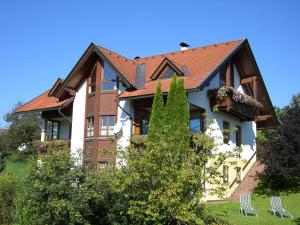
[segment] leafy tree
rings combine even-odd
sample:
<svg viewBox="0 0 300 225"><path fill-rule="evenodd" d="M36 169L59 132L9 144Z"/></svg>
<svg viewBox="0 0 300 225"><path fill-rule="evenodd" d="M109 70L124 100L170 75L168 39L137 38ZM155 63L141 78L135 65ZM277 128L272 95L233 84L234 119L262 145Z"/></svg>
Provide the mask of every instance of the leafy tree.
<svg viewBox="0 0 300 225"><path fill-rule="evenodd" d="M282 116L280 125L276 128L267 132L266 153L264 159L267 166L267 173L271 175L284 175L289 176L296 177L300 178L300 167L299 163L300 157L300 94L293 96L291 103L283 109L284 113Z"/></svg>
<svg viewBox="0 0 300 225"><path fill-rule="evenodd" d="M13 151L17 149L20 145L24 143L27 145L29 150L30 148L33 140L38 139L39 139L40 131L39 124L40 120L40 116L39 113L27 113L17 114L16 115L15 110L19 108L22 104L21 102L18 102L12 109L11 111L7 113L4 117L5 121L9 124L9 127L7 137L7 143L6 147L8 151Z"/></svg>

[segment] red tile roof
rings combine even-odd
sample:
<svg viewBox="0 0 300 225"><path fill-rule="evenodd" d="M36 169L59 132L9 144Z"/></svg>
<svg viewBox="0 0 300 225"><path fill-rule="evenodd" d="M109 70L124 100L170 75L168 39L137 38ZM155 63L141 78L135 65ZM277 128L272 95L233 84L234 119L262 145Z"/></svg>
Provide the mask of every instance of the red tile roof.
<svg viewBox="0 0 300 225"><path fill-rule="evenodd" d="M67 99L63 101L58 102L60 101L57 98L53 97L49 97L48 93L50 92L48 91L45 92L39 96L28 102L15 111L17 113L19 113L31 111L36 111L48 109L52 109L60 107L70 100L71 99Z"/></svg>
<svg viewBox="0 0 300 225"><path fill-rule="evenodd" d="M145 88L132 91L127 91L121 94L119 98L125 98L150 95L154 94L156 86L158 82L157 80L150 80L152 75L156 69L166 57L180 69L184 66L186 66L189 72L188 76L183 77L186 89L193 89L198 87L218 66L223 60L243 42L243 40L234 41L201 47L186 50L136 59L132 60L118 54L101 46L97 46L98 49L115 67L133 86L135 85L136 67L137 64L146 64L146 79ZM60 107L69 100L68 99L60 102L58 98L48 96L49 90L19 108L16 112L21 112L42 110ZM171 79L161 79L162 89L163 92L168 92L169 86Z"/></svg>
<svg viewBox="0 0 300 225"><path fill-rule="evenodd" d="M188 68L189 74L188 76L184 77L186 89L193 89L199 86L228 55L243 42L239 40L235 41L212 45L203 47L193 48L188 50L175 52L142 58L134 60L139 64L146 63L146 81L145 88L133 91L127 91L121 94L120 98L136 97L138 96L149 95L154 94L157 81L152 81L151 77L155 70L161 63L166 57L178 65L186 66ZM163 92L167 92L171 79L161 79L162 88Z"/></svg>
<svg viewBox="0 0 300 225"><path fill-rule="evenodd" d="M100 46L97 46L97 47L104 55L107 59L111 61L111 63L115 66L118 71L124 75L133 86L135 85L135 79L136 67L137 63L133 60L127 58L110 50L107 49Z"/></svg>

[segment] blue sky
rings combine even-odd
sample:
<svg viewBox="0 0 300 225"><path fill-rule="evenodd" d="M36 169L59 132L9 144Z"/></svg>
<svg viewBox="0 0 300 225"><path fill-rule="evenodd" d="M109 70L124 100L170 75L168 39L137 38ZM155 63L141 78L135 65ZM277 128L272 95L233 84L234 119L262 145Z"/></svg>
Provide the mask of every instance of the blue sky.
<svg viewBox="0 0 300 225"><path fill-rule="evenodd" d="M5 127L6 123L2 119L2 115L6 112L18 101L26 102L51 87L57 78L66 76L89 44L93 42L115 51L130 58L179 50L178 42L185 41L193 47L244 38L248 38L271 98L274 105L283 106L288 104L292 95L300 91L300 28L300 1L295 0L275 1L244 1L218 0L202 1L196 0L174 1L136 1L132 0L124 1L36 1L10 1L0 1L0 127Z"/></svg>

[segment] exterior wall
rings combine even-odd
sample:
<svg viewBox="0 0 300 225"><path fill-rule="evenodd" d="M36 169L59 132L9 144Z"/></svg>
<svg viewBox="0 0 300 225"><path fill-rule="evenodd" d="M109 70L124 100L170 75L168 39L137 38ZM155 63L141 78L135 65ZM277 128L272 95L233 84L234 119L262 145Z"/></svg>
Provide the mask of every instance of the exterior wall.
<svg viewBox="0 0 300 225"><path fill-rule="evenodd" d="M235 128L238 124L242 129L242 144L243 152L240 158L247 160L251 157L256 150L256 145L255 141L256 133L256 123L251 121L241 122L238 118L226 113L220 112L214 112L211 110L210 103L208 95L208 90L220 87L219 86L219 74L217 74L210 82L209 86L205 87L202 91L192 92L189 93L188 98L189 102L200 107L204 108L206 111L206 117L208 125L207 134L213 137L218 145L217 150L220 151L229 151L236 147L235 133L231 133L230 138L229 144L223 144L223 136L222 132L223 128L223 122L224 120L230 123L230 128ZM245 94L244 88L239 83L240 79L239 75L235 67L234 70L234 84L235 88Z"/></svg>
<svg viewBox="0 0 300 225"><path fill-rule="evenodd" d="M59 140L68 140L70 137L70 123L67 121L60 121L59 132Z"/></svg>
<svg viewBox="0 0 300 225"><path fill-rule="evenodd" d="M240 119L229 114L222 112L215 112L211 110L210 103L208 95L208 90L220 87L219 86L219 74L217 74L210 82L209 86L205 87L203 90L195 92L189 92L188 97L189 102L200 107L204 108L206 111L206 120L208 128L206 132L209 135L214 138L215 142L217 143L216 152L221 152L232 151L236 146L236 139L235 132L230 133L230 139L228 144L223 144L223 132L222 134L224 120L230 123L230 128L235 128L238 124L242 129L242 144L241 146L243 150L240 159L228 159L226 163L229 167L229 176L228 189L226 193L224 193L225 197L229 197L238 186L239 184L235 182L237 176L236 167L242 168L241 179L243 179L253 164L256 160L256 155L253 154L256 152L256 145L255 141L256 135L256 123L252 121L241 122ZM243 93L245 93L244 89L240 83L240 78L238 72L234 66L234 88ZM218 196L209 193L212 187L212 186L206 184L206 189L207 191L204 200L219 200ZM221 174L223 168L221 165L220 170ZM236 162L235 166L232 162ZM248 160L250 162L247 164Z"/></svg>
<svg viewBox="0 0 300 225"><path fill-rule="evenodd" d="M86 82L84 82L80 88L78 90L75 97L73 105L72 128L71 143L71 153L77 157L81 157L83 153L84 141L84 133L85 115L86 95ZM78 162L81 164L82 162L83 161Z"/></svg>
<svg viewBox="0 0 300 225"><path fill-rule="evenodd" d="M117 122L115 127L115 131L114 131L117 137L117 150L120 151L124 150L125 148L129 146L133 128L132 118L133 118L134 114L133 106L131 100L121 100L119 103L117 115ZM117 165L120 165L124 163L121 158L117 155L116 162ZM131 119L129 115L133 116ZM127 113L124 112L126 111Z"/></svg>

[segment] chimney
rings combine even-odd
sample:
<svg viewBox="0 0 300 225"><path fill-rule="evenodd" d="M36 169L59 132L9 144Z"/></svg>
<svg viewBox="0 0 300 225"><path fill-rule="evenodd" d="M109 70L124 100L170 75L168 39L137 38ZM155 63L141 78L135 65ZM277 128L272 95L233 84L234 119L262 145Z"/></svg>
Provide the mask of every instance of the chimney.
<svg viewBox="0 0 300 225"><path fill-rule="evenodd" d="M182 42L179 44L181 47L181 51L188 50L190 46L191 45L186 44L188 43Z"/></svg>

